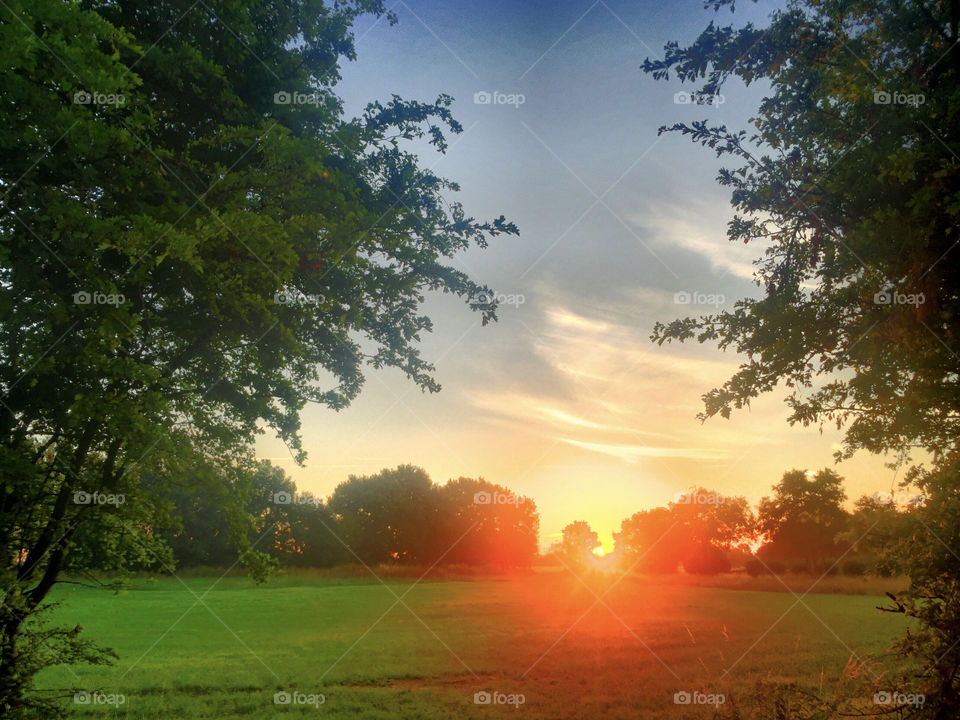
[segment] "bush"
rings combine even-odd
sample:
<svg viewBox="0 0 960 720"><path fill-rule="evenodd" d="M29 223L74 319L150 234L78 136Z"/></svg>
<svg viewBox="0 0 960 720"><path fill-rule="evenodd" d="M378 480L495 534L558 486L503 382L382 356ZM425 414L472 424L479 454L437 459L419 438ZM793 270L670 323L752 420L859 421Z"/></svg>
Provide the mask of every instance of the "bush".
<svg viewBox="0 0 960 720"><path fill-rule="evenodd" d="M834 576L840 574L840 566L836 559L827 559L824 564L824 574L828 576Z"/></svg>
<svg viewBox="0 0 960 720"><path fill-rule="evenodd" d="M868 571L865 563L856 559L852 559L844 562L841 569L843 574L849 576L862 576Z"/></svg>
<svg viewBox="0 0 960 720"><path fill-rule="evenodd" d="M802 575L809 574L809 568L806 562L799 562L791 565L789 571L794 574Z"/></svg>
<svg viewBox="0 0 960 720"><path fill-rule="evenodd" d="M744 568L748 575L755 577L759 576L765 573L766 569L761 561L755 558L751 558L744 563Z"/></svg>

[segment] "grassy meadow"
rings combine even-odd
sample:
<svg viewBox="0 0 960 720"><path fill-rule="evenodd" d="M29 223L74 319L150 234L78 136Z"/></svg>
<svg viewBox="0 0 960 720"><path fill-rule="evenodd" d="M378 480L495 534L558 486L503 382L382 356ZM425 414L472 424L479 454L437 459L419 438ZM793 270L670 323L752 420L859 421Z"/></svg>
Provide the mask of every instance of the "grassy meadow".
<svg viewBox="0 0 960 720"><path fill-rule="evenodd" d="M72 696L66 701L85 717L188 718L328 717L333 718L475 718L506 714L535 718L709 718L738 709L747 718L756 681L791 682L821 697L830 697L841 684L870 703L873 691L894 664L881 656L893 638L904 631L903 619L875 610L885 587L896 588L897 580L826 578L804 597L814 578L787 577L792 593L774 578L725 577L711 580L594 574L580 578L553 568L524 575L442 579L336 577L319 573L292 574L258 587L242 576L137 579L121 594L74 585L60 586L57 620L81 624L96 641L114 648L120 658L113 666L47 669L40 677L40 687ZM704 693L689 704L675 704L676 693ZM721 706L702 704L707 694L724 694ZM93 693L73 702L74 688Z"/></svg>

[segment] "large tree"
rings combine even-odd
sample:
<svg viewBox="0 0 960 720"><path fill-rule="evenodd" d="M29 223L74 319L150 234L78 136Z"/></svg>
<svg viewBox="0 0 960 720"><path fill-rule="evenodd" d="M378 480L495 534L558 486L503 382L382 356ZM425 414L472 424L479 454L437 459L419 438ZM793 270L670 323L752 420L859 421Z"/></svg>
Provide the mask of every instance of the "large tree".
<svg viewBox="0 0 960 720"><path fill-rule="evenodd" d="M600 544L598 535L586 521L579 520L570 523L563 528L561 538L559 550L569 563L579 566L585 565L593 556L593 552Z"/></svg>
<svg viewBox="0 0 960 720"><path fill-rule="evenodd" d="M438 488L439 512L436 550L443 555L442 562L494 566L498 568L528 567L537 556L538 545L539 517L534 500L516 494L504 487L481 478L460 477L449 481Z"/></svg>
<svg viewBox="0 0 960 720"><path fill-rule="evenodd" d="M810 572L826 572L837 562L839 555L860 539L855 537L844 544L837 538L848 526L849 516L842 505L846 498L843 488L843 479L833 470L824 468L811 477L803 470L796 469L785 472L780 482L773 487L773 495L762 499L759 508L758 529L767 536L767 542L758 553L762 557L787 562L802 561Z"/></svg>
<svg viewBox="0 0 960 720"><path fill-rule="evenodd" d="M439 511L436 490L426 472L421 468L404 464L394 469L385 469L372 476L352 476L337 486L328 503L328 507L334 514L344 541L350 548L352 561L373 564L393 562L406 563L423 563L431 559L436 549L436 533Z"/></svg>
<svg viewBox="0 0 960 720"><path fill-rule="evenodd" d="M24 624L43 604L85 526L91 523L146 544L156 503L155 480L189 476L211 487L241 488L249 476L252 442L265 427L275 431L301 459L298 414L308 402L342 409L362 387L364 366L396 366L425 391L439 388L417 344L432 325L420 308L426 291L454 292L487 321L495 318L494 294L445 262L459 251L516 228L502 219L479 223L448 197L458 187L423 167L407 142L421 139L444 152L447 134L462 131L450 113L451 100L374 102L357 118L347 118L335 93L341 60L354 58L352 22L364 12L393 19L380 0L266 0L251 2L9 0L0 7L0 271L0 528L2 603L0 622L0 707L7 716L21 712L37 661L37 638L61 658L102 660L72 633L25 634ZM243 500L220 492L236 523L243 525Z"/></svg>
<svg viewBox="0 0 960 720"><path fill-rule="evenodd" d="M766 94L752 120L752 132L703 121L665 126L707 146L730 161L718 179L729 190L736 213L728 226L728 240L757 247L756 276L760 296L738 301L733 310L656 325L652 337L657 343L695 339L738 351L746 359L732 378L704 396L704 416L725 415L780 385L787 387L791 423L834 423L845 430L843 457L862 449L890 453L906 463L917 447L929 453L934 465L909 477L923 484L929 497L927 525L943 542L924 531L916 563L911 564L912 587L897 607L925 623L910 645L932 669L922 680L928 701L921 712L933 718L960 717L960 583L957 442L960 437L960 292L956 259L960 210L960 50L960 3L886 0L788 0L765 27L712 24L688 47L668 43L663 58L646 60L643 68L657 78L694 83L698 98L711 99L732 79L763 85ZM733 8L733 0L708 0L707 6Z"/></svg>

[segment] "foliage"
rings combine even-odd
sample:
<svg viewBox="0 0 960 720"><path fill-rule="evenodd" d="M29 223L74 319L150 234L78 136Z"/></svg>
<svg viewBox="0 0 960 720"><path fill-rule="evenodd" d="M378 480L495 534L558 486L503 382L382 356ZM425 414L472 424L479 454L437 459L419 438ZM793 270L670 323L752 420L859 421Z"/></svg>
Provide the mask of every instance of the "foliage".
<svg viewBox="0 0 960 720"><path fill-rule="evenodd" d="M244 561L262 577L271 562L245 545L251 520L243 511L253 439L266 428L278 434L302 461L298 417L307 402L342 409L360 392L366 367L395 367L426 392L440 389L417 346L432 324L421 308L426 291L453 292L488 321L495 319L494 294L448 263L456 253L517 229L503 218L477 222L448 197L458 186L422 167L407 142L422 140L443 153L447 135L463 131L450 114L451 99L373 103L358 118L347 118L335 93L341 60L354 58L352 22L363 13L395 20L381 0L218 2L185 6L179 2L12 0L0 7L1 104L0 143L0 380L0 464L4 479L0 519L5 595L0 633L0 709L13 716L27 707L29 655L23 621L39 607L77 546L97 538L114 565L142 561L129 546L150 544L151 527L170 522L171 505L158 489L181 478L224 506L229 536L240 544ZM126 498L122 504L76 503L79 492Z"/></svg>
<svg viewBox="0 0 960 720"><path fill-rule="evenodd" d="M673 573L681 563L686 572L698 574L714 574L731 569L727 552L754 533L755 520L745 498L725 496L698 486L664 507L639 512L622 522L620 532L614 534L616 553L630 566L648 572Z"/></svg>
<svg viewBox="0 0 960 720"><path fill-rule="evenodd" d="M703 417L724 416L780 385L787 388L791 423L833 425L845 429L841 458L862 450L893 453L896 461L907 462L918 447L932 458L933 467L915 476L936 521L913 547L909 567L913 585L894 608L922 619L926 629L906 641L906 651L945 659L917 681L929 699L921 712L924 717L953 718L960 712L960 674L954 653L960 639L960 602L950 578L960 577L960 556L937 549L937 541L955 549L960 517L955 511L959 483L955 459L960 418L956 390L960 308L959 265L952 261L960 215L960 113L960 54L954 51L960 35L960 6L956 3L904 3L891 0L791 0L773 13L768 27L710 25L688 47L668 43L663 59L647 59L643 69L660 80L672 77L697 84L698 98L720 93L731 78L768 88L752 122L752 133L702 121L661 128L680 133L731 160L717 180L730 191L736 214L727 227L730 241L757 245L756 279L761 295L738 301L733 310L656 325L652 337L657 343L694 339L738 351L745 360L725 384L705 394ZM717 11L733 0L708 0Z"/></svg>
<svg viewBox="0 0 960 720"><path fill-rule="evenodd" d="M827 560L841 549L835 537L846 528L848 515L841 505L846 497L842 486L843 480L835 471L825 468L809 479L805 470L794 470L785 472L780 482L774 486L774 496L761 500L758 518L758 529L770 538L760 551L763 558L783 562L804 559L809 572L825 572L831 565Z"/></svg>
<svg viewBox="0 0 960 720"><path fill-rule="evenodd" d="M563 528L559 551L568 563L579 566L584 565L590 561L593 556L593 552L600 544L598 535L586 521L579 520L570 523Z"/></svg>

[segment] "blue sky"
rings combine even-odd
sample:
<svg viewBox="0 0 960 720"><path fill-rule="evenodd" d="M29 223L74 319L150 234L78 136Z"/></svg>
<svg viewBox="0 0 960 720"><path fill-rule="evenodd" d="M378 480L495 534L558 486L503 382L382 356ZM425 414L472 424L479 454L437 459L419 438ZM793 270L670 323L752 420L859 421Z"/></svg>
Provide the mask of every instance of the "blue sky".
<svg viewBox="0 0 960 720"><path fill-rule="evenodd" d="M405 462L423 466L437 482L459 476L482 476L533 498L541 511L541 543L547 545L571 520L589 520L609 550L611 532L635 510L664 504L695 483L757 501L786 469L830 466L839 433L788 427L782 392L763 398L733 419L699 423L700 395L727 378L739 363L735 355L700 346L658 347L648 340L654 322L702 312L758 291L750 279L751 261L762 248L730 245L723 231L732 214L727 193L714 181L720 163L712 153L675 134L657 135L659 125L704 118L744 128L764 89L730 85L716 106L675 103L680 83L655 81L639 69L645 57L659 57L666 41L690 42L716 15L697 0L662 3L613 1L434 3L411 0L394 4L398 25L365 18L356 26L358 61L345 65L340 91L350 115L359 114L367 102L392 96L431 101L441 92L455 97L454 114L464 128L444 156L424 150L422 163L462 185L457 198L477 218L505 215L520 226L520 238L496 239L488 249L466 252L455 264L516 302L502 306L498 323L486 327L460 302L448 296L429 297L425 308L435 321L435 332L424 340L424 355L435 363L442 392L424 396L396 371L371 372L363 395L343 413L310 407L303 415L307 466L296 468L282 445L266 437L258 450L293 475L300 488L325 495L350 474L366 474ZM839 466L852 496L890 489L892 474L879 460L864 455ZM773 4L739 3L736 13L720 12L720 22L764 24ZM475 104L475 93L523 96L523 104ZM677 304L676 293L686 293L702 304Z"/></svg>

